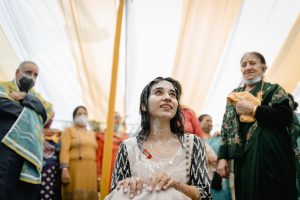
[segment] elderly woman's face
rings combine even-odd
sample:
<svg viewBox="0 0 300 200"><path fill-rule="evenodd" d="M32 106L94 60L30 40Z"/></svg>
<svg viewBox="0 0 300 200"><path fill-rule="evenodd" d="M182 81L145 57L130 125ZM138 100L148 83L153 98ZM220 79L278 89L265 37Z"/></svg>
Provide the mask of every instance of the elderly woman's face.
<svg viewBox="0 0 300 200"><path fill-rule="evenodd" d="M250 54L246 54L243 58L241 62L241 71L244 78L244 79L249 80L251 80L257 77L261 76L265 73L266 67L265 65L261 63L260 59L254 55Z"/></svg>
<svg viewBox="0 0 300 200"><path fill-rule="evenodd" d="M178 106L178 102L176 98L177 96L174 87L170 82L166 81L161 81L158 83L153 85L151 89L150 94L148 101L148 107L149 113L151 118L162 118L170 120L175 116Z"/></svg>

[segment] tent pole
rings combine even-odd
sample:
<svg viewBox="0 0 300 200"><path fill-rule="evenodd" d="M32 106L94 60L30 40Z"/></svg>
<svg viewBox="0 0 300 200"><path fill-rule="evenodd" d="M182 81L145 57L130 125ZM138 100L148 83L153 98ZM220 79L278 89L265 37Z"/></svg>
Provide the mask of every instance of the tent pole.
<svg viewBox="0 0 300 200"><path fill-rule="evenodd" d="M120 39L121 35L122 21L124 5L124 0L120 0L117 16L117 19L115 32L114 47L113 58L112 69L110 89L109 104L107 120L107 128L105 133L103 158L102 163L101 185L100 192L101 192L100 199L103 200L105 196L109 193L110 186L111 172L111 168L113 141L114 114L115 110L115 104L116 92L118 69L119 59Z"/></svg>

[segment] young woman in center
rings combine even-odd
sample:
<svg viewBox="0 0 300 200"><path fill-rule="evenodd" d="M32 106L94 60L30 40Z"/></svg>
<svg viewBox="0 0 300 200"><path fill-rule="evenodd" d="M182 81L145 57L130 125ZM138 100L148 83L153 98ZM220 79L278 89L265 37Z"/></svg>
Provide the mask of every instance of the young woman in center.
<svg viewBox="0 0 300 200"><path fill-rule="evenodd" d="M188 133L184 133L183 119L179 102L180 101L181 89L179 82L171 78L167 78L157 77L145 86L141 94L140 101L141 129L136 137L129 138L122 143L119 150L113 173L111 192L105 199L157 199L172 200L176 199L180 200L189 199L211 199L210 190L210 184L207 169L205 146L204 142L198 137Z"/></svg>

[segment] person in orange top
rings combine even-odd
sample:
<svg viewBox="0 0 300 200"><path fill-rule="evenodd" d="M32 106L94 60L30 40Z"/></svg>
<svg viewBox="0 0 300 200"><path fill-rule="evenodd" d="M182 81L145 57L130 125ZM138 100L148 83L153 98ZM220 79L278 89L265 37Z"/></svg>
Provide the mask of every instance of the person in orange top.
<svg viewBox="0 0 300 200"><path fill-rule="evenodd" d="M185 106L182 106L182 112L184 116L184 130L187 134L188 133L194 134L203 139L204 135L202 131L201 126L195 113L193 110Z"/></svg>
<svg viewBox="0 0 300 200"><path fill-rule="evenodd" d="M73 119L74 123L71 127L66 127L61 136L60 166L62 170L61 183L62 181L62 194L63 200L72 200L76 199L85 200L98 200L97 185L97 166L96 161L98 146L96 138L96 133L88 129L88 111L86 107L82 106L77 106L73 112Z"/></svg>
<svg viewBox="0 0 300 200"><path fill-rule="evenodd" d="M120 145L122 141L128 138L128 134L124 133L124 132L121 126L122 126L122 119L119 113L117 112L115 112L114 119L114 128L113 143L112 158L112 162L111 169L113 169L115 161L119 148ZM104 146L104 133L102 132L100 132L97 136L98 145L97 160L98 177L102 176L101 175L102 165L103 152Z"/></svg>

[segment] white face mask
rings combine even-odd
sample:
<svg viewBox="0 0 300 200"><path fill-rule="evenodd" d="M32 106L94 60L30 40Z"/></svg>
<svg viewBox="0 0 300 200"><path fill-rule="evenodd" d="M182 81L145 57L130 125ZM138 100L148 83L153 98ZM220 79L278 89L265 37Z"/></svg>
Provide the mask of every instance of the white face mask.
<svg viewBox="0 0 300 200"><path fill-rule="evenodd" d="M87 116L85 115L79 115L81 116L76 116L74 119L74 123L79 126L86 126L88 121Z"/></svg>
<svg viewBox="0 0 300 200"><path fill-rule="evenodd" d="M261 81L262 80L262 76L256 76L255 78L248 80L247 80L243 78L242 78L244 83L248 85L252 85L257 83Z"/></svg>

